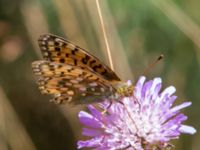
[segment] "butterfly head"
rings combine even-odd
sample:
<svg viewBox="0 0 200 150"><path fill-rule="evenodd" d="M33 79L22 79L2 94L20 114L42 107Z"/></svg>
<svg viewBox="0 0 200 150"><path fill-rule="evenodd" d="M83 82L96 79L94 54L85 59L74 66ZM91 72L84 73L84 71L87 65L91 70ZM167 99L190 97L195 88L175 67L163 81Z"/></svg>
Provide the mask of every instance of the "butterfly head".
<svg viewBox="0 0 200 150"><path fill-rule="evenodd" d="M130 84L126 83L120 83L118 86L117 90L117 94L121 96L119 97L126 97L134 95L133 94L134 86Z"/></svg>

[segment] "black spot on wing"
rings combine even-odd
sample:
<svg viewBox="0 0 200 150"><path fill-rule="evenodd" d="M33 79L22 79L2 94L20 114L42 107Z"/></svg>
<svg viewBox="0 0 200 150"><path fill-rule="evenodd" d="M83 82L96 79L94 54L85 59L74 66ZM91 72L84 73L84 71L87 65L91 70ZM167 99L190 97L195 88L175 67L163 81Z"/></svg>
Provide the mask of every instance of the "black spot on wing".
<svg viewBox="0 0 200 150"><path fill-rule="evenodd" d="M64 58L60 58L59 62L60 60L60 63L64 63L65 61L65 59Z"/></svg>
<svg viewBox="0 0 200 150"><path fill-rule="evenodd" d="M60 51L61 49L59 47L55 47L55 51Z"/></svg>
<svg viewBox="0 0 200 150"><path fill-rule="evenodd" d="M83 63L86 64L87 64L90 59L90 58L87 54L82 60Z"/></svg>

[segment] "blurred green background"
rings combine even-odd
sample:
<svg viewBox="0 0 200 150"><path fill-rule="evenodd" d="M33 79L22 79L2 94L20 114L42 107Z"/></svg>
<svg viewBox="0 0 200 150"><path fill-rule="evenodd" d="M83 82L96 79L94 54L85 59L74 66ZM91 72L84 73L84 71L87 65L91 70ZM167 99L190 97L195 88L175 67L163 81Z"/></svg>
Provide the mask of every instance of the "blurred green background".
<svg viewBox="0 0 200 150"><path fill-rule="evenodd" d="M104 62L108 64L108 60L105 50L105 46L96 7L94 0L0 0L0 150L76 150L76 141L81 138L81 125L79 124L77 115L80 109L85 109L84 105L75 107L67 105L59 106L49 102L50 96L41 95L35 83L36 79L31 70L31 62L41 58L40 52L37 42L39 35L46 33L52 33L67 38L97 56ZM164 86L174 85L177 89L176 95L178 95L177 104L187 100L192 101L193 105L183 111L189 117L185 124L194 126L198 131L200 128L200 62L200 0L109 0L105 0L100 2L113 58L115 70L120 77L124 80L131 79L134 83L143 72L147 66L161 54L165 55L164 59L151 69L147 76L149 79L158 76L162 77ZM181 135L179 139L173 141L177 150L200 150L200 135L198 132L194 135Z"/></svg>

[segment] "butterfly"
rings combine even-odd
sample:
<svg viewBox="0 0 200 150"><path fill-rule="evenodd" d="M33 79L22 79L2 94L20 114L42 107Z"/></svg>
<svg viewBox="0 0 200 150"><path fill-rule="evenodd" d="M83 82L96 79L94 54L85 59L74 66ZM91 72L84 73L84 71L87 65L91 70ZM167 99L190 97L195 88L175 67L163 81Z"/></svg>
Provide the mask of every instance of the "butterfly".
<svg viewBox="0 0 200 150"><path fill-rule="evenodd" d="M34 61L32 64L32 67L34 74L40 77L37 82L41 93L54 95L52 101L59 103L85 104L96 102L100 102L106 99L109 100L117 100L121 97L129 96L133 94L133 86L128 84L120 79L109 67L104 64L97 58L82 48L74 44L69 41L57 36L49 34L44 34L39 37L38 41L41 52L42 52L43 60Z"/></svg>

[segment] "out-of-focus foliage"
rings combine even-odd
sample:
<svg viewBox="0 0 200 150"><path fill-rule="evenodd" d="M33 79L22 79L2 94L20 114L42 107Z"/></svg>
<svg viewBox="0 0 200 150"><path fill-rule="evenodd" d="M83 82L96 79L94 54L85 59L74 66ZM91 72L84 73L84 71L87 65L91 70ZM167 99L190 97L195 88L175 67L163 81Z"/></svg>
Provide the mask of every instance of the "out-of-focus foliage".
<svg viewBox="0 0 200 150"><path fill-rule="evenodd" d="M35 83L36 78L32 75L31 62L42 57L37 44L37 39L40 34L47 33L52 33L57 35L66 37L70 40L87 49L106 63L108 62L105 50L105 46L94 0L25 0L21 1L13 0L0 0L0 149L25 150L37 149L47 150L71 150L76 149L76 142L81 136L80 130L81 126L78 122L77 112L85 107L80 106L76 107L67 105L63 106L58 106L48 102L50 96L45 96L40 94ZM161 54L165 55L164 59L151 69L147 76L150 78L157 76L161 76L165 85L173 85L177 88L178 102L180 103L184 100L192 101L193 105L184 112L190 117L186 123L192 125L197 129L197 133L193 136L183 134L179 140L173 140L177 150L198 150L200 146L199 139L200 121L199 117L200 113L200 96L199 92L200 86L200 13L199 15L200 3L198 0L189 1L167 0L105 0L100 2L107 31L115 68L116 72L125 80L129 79L133 80L142 75L145 68Z"/></svg>

